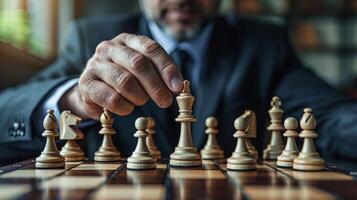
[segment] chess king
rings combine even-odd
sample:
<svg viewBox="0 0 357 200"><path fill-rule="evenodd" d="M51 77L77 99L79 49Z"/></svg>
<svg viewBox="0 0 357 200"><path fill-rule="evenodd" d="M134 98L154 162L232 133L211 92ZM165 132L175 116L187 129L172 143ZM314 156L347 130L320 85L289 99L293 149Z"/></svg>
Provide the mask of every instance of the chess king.
<svg viewBox="0 0 357 200"><path fill-rule="evenodd" d="M0 161L7 162L38 156L45 144L40 135L43 131L42 121L45 117L44 110L52 109L61 111L68 110L88 123L81 123L84 132L83 147L87 157L93 159L97 150L97 160L120 160L133 154L137 139L131 136L135 131L134 123L139 116L152 117L156 122L154 139L162 157L167 158L174 152L180 138L180 127L181 121L187 127L191 126L192 148L202 149L205 142L205 121L208 116L215 116L219 123L217 141L227 157L235 150L236 142L231 135L236 131L232 123L246 109L253 109L257 115L256 138L251 141L259 153L265 148L266 119L269 102L274 95L279 96L283 102L284 116L300 117L300 109L308 106L314 109L318 123L316 129L319 136L316 140L316 148L324 159L329 157L339 159L357 159L357 140L356 136L357 124L357 104L356 100L323 82L300 62L289 39L288 31L283 23L267 19L259 19L233 15L223 16L218 12L221 0L138 0L141 12L137 13L80 19L70 26L67 40L57 60L28 81L18 86L1 91L0 96L0 129L2 133L0 137L1 148ZM179 110L174 97L183 90L183 80L190 80L191 95L195 97L192 107L196 122L191 124L193 117L179 118L180 124L175 121ZM278 142L272 144L265 155L270 159L275 159L285 148ZM113 114L112 122L105 119L106 127L99 121L104 109ZM200 164L199 153L191 149L195 164ZM281 138L283 131L275 127L273 122L269 133L277 132ZM113 143L106 143L100 149L103 139ZM185 112L180 105L179 117ZM102 127L107 132L98 134ZM62 165L59 158L58 166Z"/></svg>

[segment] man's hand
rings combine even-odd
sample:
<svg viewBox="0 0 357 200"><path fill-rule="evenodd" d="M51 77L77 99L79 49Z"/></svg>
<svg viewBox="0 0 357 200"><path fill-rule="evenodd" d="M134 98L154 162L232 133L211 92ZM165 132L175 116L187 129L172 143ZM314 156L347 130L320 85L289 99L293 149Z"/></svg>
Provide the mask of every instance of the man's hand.
<svg viewBox="0 0 357 200"><path fill-rule="evenodd" d="M169 56L159 44L145 36L123 33L109 41L103 41L97 46L95 54L88 61L85 69L80 77L78 85L65 94L60 101L62 109L68 109L84 118L89 118L98 119L102 111L103 107L119 115L127 115L131 113L135 106L140 106L144 104L151 98L159 107L164 108L169 107L173 101L173 97L172 93L179 92L182 87L182 77Z"/></svg>

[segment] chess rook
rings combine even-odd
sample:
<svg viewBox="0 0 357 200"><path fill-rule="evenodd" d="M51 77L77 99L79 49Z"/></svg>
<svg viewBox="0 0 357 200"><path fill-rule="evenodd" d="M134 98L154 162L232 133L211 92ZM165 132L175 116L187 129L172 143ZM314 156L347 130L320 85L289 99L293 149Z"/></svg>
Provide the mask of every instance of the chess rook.
<svg viewBox="0 0 357 200"><path fill-rule="evenodd" d="M272 98L271 105L272 106L269 112L270 117L271 121L270 125L267 128L268 132L271 132L271 136L270 141L267 147L263 152L263 159L268 160L276 160L278 156L282 153L284 146L282 140L282 133L284 130L284 128L282 124L282 116L284 111L280 108L282 104L280 98L276 96Z"/></svg>
<svg viewBox="0 0 357 200"><path fill-rule="evenodd" d="M61 156L59 151L56 146L55 139L58 135L57 130L56 132L57 125L57 121L54 115L54 111L52 110L48 110L43 122L43 126L45 130L42 134L43 137L46 137L46 144L44 150L42 151L40 156L36 158L36 162L35 167L38 168L61 168L65 166L65 161L63 157Z"/></svg>
<svg viewBox="0 0 357 200"><path fill-rule="evenodd" d="M206 123L207 128L204 132L208 135L206 144L205 145L201 152L202 159L209 160L209 159L216 160L223 159L224 157L224 153L220 146L218 144L216 136L218 133L218 128L217 130L218 123L217 119L213 117L208 117L206 120L205 125Z"/></svg>
<svg viewBox="0 0 357 200"><path fill-rule="evenodd" d="M148 127L148 120L143 117L139 117L135 122L135 126L137 130L133 136L138 138L137 145L134 152L133 153L127 160L128 161L127 166L128 169L142 170L147 169L155 169L156 167L156 160L150 152L146 144L146 138L149 134L145 131Z"/></svg>
<svg viewBox="0 0 357 200"><path fill-rule="evenodd" d="M100 121L102 125L102 127L100 131L99 130L99 134L103 135L103 140L101 145L98 151L96 153L95 151L94 161L104 162L113 161L118 161L123 160L120 153L116 148L113 143L112 139L112 135L116 133L113 127L114 120L111 113L107 110L103 108L103 112L100 117Z"/></svg>
<svg viewBox="0 0 357 200"><path fill-rule="evenodd" d="M151 117L147 117L148 123L148 125L146 131L148 134L146 138L146 144L151 154L158 160L162 159L161 158L161 153L159 149L157 147L154 142L153 136L155 133L155 120Z"/></svg>
<svg viewBox="0 0 357 200"><path fill-rule="evenodd" d="M180 136L178 145L175 149L174 153L170 154L170 165L174 167L188 167L201 166L202 162L201 157L194 144L193 145L191 130L191 123L195 122L196 120L191 113L192 113L192 108L195 98L191 94L189 86L190 82L186 80L183 83L183 89L180 94L180 95L176 97L179 108L179 116L174 120L181 123Z"/></svg>
<svg viewBox="0 0 357 200"><path fill-rule="evenodd" d="M247 135L246 130L248 126L248 121L245 117L241 116L235 120L234 125L236 131L233 136L238 139L237 140L237 144L235 149L231 157L228 158L227 163L227 169L230 170L239 170L237 171L246 170L255 170L256 168L256 159L252 157L247 148L245 138L246 140Z"/></svg>
<svg viewBox="0 0 357 200"><path fill-rule="evenodd" d="M315 132L316 124L316 120L313 114L312 113L312 109L310 108L305 108L304 113L300 121L300 126L302 130L301 134L300 132L300 137L305 139L304 140L302 149L297 158L294 159L293 164L293 169L305 171L315 171L324 170L325 166L325 164L324 160L320 157L318 152L316 151L314 143L313 138L315 138L319 135Z"/></svg>
<svg viewBox="0 0 357 200"><path fill-rule="evenodd" d="M85 160L85 155L83 150L80 147L75 141L76 140L82 140L84 136L83 135L83 134L76 126L80 123L82 119L74 114L67 110L66 110L61 113L60 120L60 139L63 140L67 140L66 144L61 148L60 154L64 157L66 162L81 161Z"/></svg>
<svg viewBox="0 0 357 200"><path fill-rule="evenodd" d="M277 158L277 166L280 167L285 167L290 168L294 165L293 164L294 159L298 156L299 151L296 143L295 138L298 137L298 133L296 131L297 126L298 128L298 123L296 119L292 117L288 117L284 122L284 126L286 130L283 136L287 137L287 142L284 150L281 155Z"/></svg>

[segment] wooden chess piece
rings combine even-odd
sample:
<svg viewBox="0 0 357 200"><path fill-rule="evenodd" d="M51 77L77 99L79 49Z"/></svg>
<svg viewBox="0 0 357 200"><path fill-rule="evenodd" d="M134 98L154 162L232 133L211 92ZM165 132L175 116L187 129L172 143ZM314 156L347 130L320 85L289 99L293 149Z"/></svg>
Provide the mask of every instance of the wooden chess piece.
<svg viewBox="0 0 357 200"><path fill-rule="evenodd" d="M123 160L120 153L116 148L113 143L112 139L112 135L116 133L113 127L114 120L110 111L103 109L103 112L100 117L100 121L102 125L102 129L98 133L103 135L103 140L101 145L98 151L96 153L95 151L94 161L104 162L115 161L119 161Z"/></svg>
<svg viewBox="0 0 357 200"><path fill-rule="evenodd" d="M134 169L138 170L149 169L155 169L156 167L156 160L150 152L146 144L145 139L148 135L149 134L145 131L148 127L148 121L147 119L143 117L139 117L135 122L135 126L137 130L133 136L138 138L138 140L137 145L134 152L133 153L127 160L128 161L127 166L128 169Z"/></svg>
<svg viewBox="0 0 357 200"><path fill-rule="evenodd" d="M57 131L56 130L57 126L57 122L55 117L53 113L54 113L54 110L48 110L43 122L43 126L45 130L42 134L43 137L46 137L46 144L44 150L42 151L40 156L36 158L36 162L35 167L38 168L63 168L65 165L65 161L63 157L61 156L59 151L56 146L55 139L58 135Z"/></svg>
<svg viewBox="0 0 357 200"><path fill-rule="evenodd" d="M271 131L271 135L270 142L267 147L263 152L263 159L268 160L276 160L278 156L283 152L284 146L282 140L282 133L284 130L284 128L282 124L282 116L284 111L280 108L282 104L280 98L276 96L272 98L271 104L272 108L269 110L269 114L271 119L271 123L267 128L268 131Z"/></svg>
<svg viewBox="0 0 357 200"><path fill-rule="evenodd" d="M216 160L223 159L224 157L224 152L218 144L216 136L218 134L218 130L217 125L218 127L218 122L216 118L214 117L208 117L205 123L207 128L204 132L208 135L206 144L205 145L201 152L202 159L207 160Z"/></svg>
<svg viewBox="0 0 357 200"><path fill-rule="evenodd" d="M146 138L146 144L149 150L154 157L158 160L162 159L161 158L161 153L157 147L154 142L153 136L155 133L155 120L151 117L147 117L148 123L148 125L146 131L148 134Z"/></svg>
<svg viewBox="0 0 357 200"><path fill-rule="evenodd" d="M60 120L60 139L63 140L67 140L66 144L63 147L60 152L60 154L64 157L66 162L78 161L82 161L85 159L85 155L83 150L80 147L75 141L76 140L82 140L84 136L83 135L83 134L76 126L80 123L82 119L74 114L67 110L66 110L61 113Z"/></svg>
<svg viewBox="0 0 357 200"><path fill-rule="evenodd" d="M245 117L241 116L235 120L234 124L236 131L233 136L238 139L237 140L237 144L235 150L230 158L228 158L227 163L227 169L230 170L255 170L256 168L256 161L249 152L246 145L245 139L247 136L246 130L248 127L248 121Z"/></svg>
<svg viewBox="0 0 357 200"><path fill-rule="evenodd" d="M295 138L298 137L298 132L297 134L296 128L298 127L298 123L296 119L293 117L288 117L284 122L284 126L286 130L283 136L287 137L287 142L284 150L280 156L278 156L277 160L277 166L279 167L283 167L292 168L294 159L298 156L299 151L296 143Z"/></svg>
<svg viewBox="0 0 357 200"><path fill-rule="evenodd" d="M305 108L304 113L300 121L300 126L302 130L302 131L299 136L304 139L303 145L302 149L297 158L294 159L293 164L293 169L305 171L315 171L324 170L325 166L325 164L324 160L320 157L318 152L316 151L314 143L313 138L315 138L319 135L315 132L316 124L316 120L313 114L312 113L312 109L310 108Z"/></svg>
<svg viewBox="0 0 357 200"><path fill-rule="evenodd" d="M192 108L195 98L191 94L189 86L190 82L186 80L183 83L183 89L180 94L180 95L176 97L179 108L179 116L174 120L181 123L180 136L178 145L175 149L174 153L170 154L170 165L174 167L193 167L202 165L201 155L197 150L192 140L191 127L191 123L196 121L192 114Z"/></svg>
<svg viewBox="0 0 357 200"><path fill-rule="evenodd" d="M245 139L248 150L253 157L254 158L257 160L259 157L258 152L253 144L252 145L251 139L256 138L257 134L257 126L256 115L254 111L252 110L246 110L242 116L246 117L248 120L248 127L246 131L248 135L246 139Z"/></svg>

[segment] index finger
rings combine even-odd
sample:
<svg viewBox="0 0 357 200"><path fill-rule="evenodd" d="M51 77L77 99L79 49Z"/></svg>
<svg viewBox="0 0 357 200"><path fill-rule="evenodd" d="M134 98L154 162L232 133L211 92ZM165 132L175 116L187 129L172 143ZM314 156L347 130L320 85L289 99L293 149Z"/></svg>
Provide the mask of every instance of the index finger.
<svg viewBox="0 0 357 200"><path fill-rule="evenodd" d="M157 43L153 40L145 36L140 36L132 34L122 33L112 40L118 43L129 47L141 53L151 60L151 61L159 73L161 77L169 89L173 92L178 92L182 89L183 85L183 79L181 74L178 70L170 57L162 47Z"/></svg>

